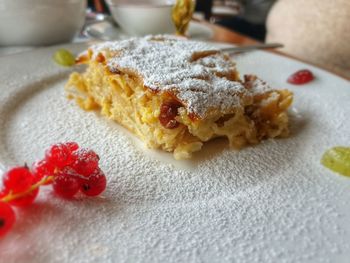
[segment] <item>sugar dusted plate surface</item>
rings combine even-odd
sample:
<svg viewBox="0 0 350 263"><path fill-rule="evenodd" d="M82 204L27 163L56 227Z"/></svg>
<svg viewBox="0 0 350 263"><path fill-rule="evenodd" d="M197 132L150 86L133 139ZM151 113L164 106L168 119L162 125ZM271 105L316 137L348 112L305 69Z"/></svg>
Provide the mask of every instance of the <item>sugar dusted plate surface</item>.
<svg viewBox="0 0 350 263"><path fill-rule="evenodd" d="M36 203L27 209L18 211L18 221L12 232L0 241L0 258L5 262L186 262L346 262L350 256L350 180L332 173L320 165L320 158L327 148L337 145L349 145L350 139L348 115L350 111L350 86L349 82L317 68L276 55L257 51L236 57L241 73L256 73L275 87L288 88L295 93L295 102L291 112L292 134L288 139L266 141L259 145L236 152L225 147L225 141L217 140L209 143L193 160L175 161L170 154L145 149L140 142L124 129L93 112L83 112L72 102L66 100L63 87L70 71L54 64L51 58L57 46L0 58L0 163L3 168L26 161L31 162L42 156L45 148L52 143L71 140L97 151L101 157L101 165L108 176L108 189L101 198L84 200L66 201L53 196L49 189L44 189ZM286 79L292 73L302 68L310 68L316 76L316 80L308 85L298 87L287 84ZM64 47L78 52L86 48L82 44Z"/></svg>

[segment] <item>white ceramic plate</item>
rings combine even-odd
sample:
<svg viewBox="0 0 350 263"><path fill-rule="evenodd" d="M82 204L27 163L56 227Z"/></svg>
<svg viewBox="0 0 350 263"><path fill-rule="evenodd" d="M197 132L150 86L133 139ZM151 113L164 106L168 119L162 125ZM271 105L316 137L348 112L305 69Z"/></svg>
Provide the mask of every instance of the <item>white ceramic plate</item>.
<svg viewBox="0 0 350 263"><path fill-rule="evenodd" d="M30 207L17 211L18 219L13 231L0 241L0 262L226 262L348 262L350 257L350 179L333 173L320 165L321 154L332 145L350 145L350 86L349 82L317 68L283 57L259 51L248 53L236 58L241 73L257 73L275 87L290 88L295 94L295 100L291 114L292 135L289 139L270 140L238 152L227 149L222 141L211 142L191 161L174 161L170 154L144 150L132 135L117 125L92 112L83 112L72 102L66 100L63 87L71 70L61 68L53 63L51 57L57 46L0 58L0 163L7 167L14 164L30 163L43 156L44 149L54 142L75 141L84 146L94 148L101 156L101 166L108 176L108 187L103 197L68 201L55 197L49 188L44 188L36 202ZM298 87L287 84L286 79L290 74L301 68L312 69L317 79L310 84ZM65 46L77 52L82 50L84 45Z"/></svg>
<svg viewBox="0 0 350 263"><path fill-rule="evenodd" d="M108 21L104 21L100 22L97 22L87 26L83 32L89 37L101 40L115 40L124 39L130 37L130 36L119 28L115 26L115 24ZM200 23L192 21L189 26L188 33L189 37L193 39L202 40L206 40L210 39L213 35L213 31L211 29Z"/></svg>

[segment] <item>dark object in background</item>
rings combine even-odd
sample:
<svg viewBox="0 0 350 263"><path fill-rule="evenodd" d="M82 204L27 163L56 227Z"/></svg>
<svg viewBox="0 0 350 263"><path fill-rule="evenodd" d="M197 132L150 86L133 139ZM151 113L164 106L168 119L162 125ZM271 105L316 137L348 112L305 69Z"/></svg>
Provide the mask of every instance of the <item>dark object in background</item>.
<svg viewBox="0 0 350 263"><path fill-rule="evenodd" d="M106 4L104 0L88 0L88 6L93 12L104 13L109 13L109 11Z"/></svg>
<svg viewBox="0 0 350 263"><path fill-rule="evenodd" d="M266 34L266 28L265 24L259 24L251 23L239 17L233 17L229 18L223 19L217 22L218 24L233 30L250 37L260 41L264 41Z"/></svg>
<svg viewBox="0 0 350 263"><path fill-rule="evenodd" d="M209 20L212 14L212 12L213 0L197 0L196 5L195 11L203 12L206 20Z"/></svg>
<svg viewBox="0 0 350 263"><path fill-rule="evenodd" d="M266 22L269 11L273 5L277 0L227 0L235 3L238 5L239 15L228 18L224 18L220 21L218 21L218 24L228 27L233 30L261 41L264 41L266 33Z"/></svg>

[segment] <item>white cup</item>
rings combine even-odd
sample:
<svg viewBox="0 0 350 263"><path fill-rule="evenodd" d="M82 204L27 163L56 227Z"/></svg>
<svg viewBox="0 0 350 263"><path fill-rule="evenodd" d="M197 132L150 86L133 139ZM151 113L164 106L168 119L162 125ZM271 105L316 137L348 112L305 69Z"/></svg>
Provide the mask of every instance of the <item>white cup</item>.
<svg viewBox="0 0 350 263"><path fill-rule="evenodd" d="M86 0L0 0L0 46L19 45L47 45L66 42L70 41L82 27L85 20L86 4Z"/></svg>
<svg viewBox="0 0 350 263"><path fill-rule="evenodd" d="M176 30L171 18L172 8L176 1L177 0L107 0L107 3L114 19L127 34L134 35L161 34L168 33L174 33Z"/></svg>

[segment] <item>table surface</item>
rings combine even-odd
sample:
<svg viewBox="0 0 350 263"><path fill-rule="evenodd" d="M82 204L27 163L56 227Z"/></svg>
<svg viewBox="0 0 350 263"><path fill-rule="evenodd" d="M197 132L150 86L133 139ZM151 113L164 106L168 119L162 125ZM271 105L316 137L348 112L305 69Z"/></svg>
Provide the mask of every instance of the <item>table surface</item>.
<svg viewBox="0 0 350 263"><path fill-rule="evenodd" d="M210 27L213 32L213 36L211 40L214 41L219 42L223 42L232 43L240 45L249 45L259 43L259 42L253 39L243 35L239 33L221 26L202 21L201 22L201 23L206 25L206 26Z"/></svg>

